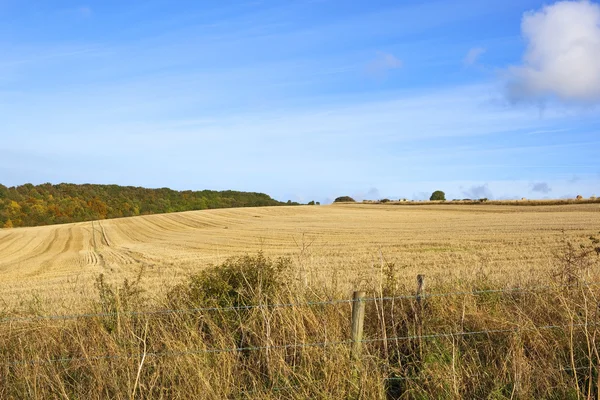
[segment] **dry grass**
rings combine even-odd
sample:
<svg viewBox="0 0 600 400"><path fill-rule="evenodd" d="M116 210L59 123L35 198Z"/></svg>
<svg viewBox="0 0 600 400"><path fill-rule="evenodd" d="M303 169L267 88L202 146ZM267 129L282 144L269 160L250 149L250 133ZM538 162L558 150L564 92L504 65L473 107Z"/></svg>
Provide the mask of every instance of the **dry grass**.
<svg viewBox="0 0 600 400"><path fill-rule="evenodd" d="M129 218L37 228L0 230L0 300L7 305L29 307L32 297L51 305L54 311L71 310L93 294L92 284L97 274L104 273L110 281L118 281L136 274L140 267L145 267L144 285L152 292L158 292L167 284L172 284L208 265L219 263L230 256L262 251L268 256L291 256L304 272L303 279L350 290L358 282L378 274L382 261L396 264L412 282L416 274L423 273L440 282L467 279L477 274L493 275L514 284L547 270L552 257L552 251L563 238L582 238L600 230L600 206L593 204L580 205L521 207L481 205L447 205L402 207L381 205L351 205L253 208L203 211Z"/></svg>
<svg viewBox="0 0 600 400"><path fill-rule="evenodd" d="M600 287L586 284L600 281L600 259L588 237L600 231L599 205L577 205L522 207L479 205L445 205L402 207L379 205L354 205L218 210L153 216L39 228L28 228L0 231L0 295L4 305L0 311L0 398L415 398L595 398L599 392L598 315ZM205 311L190 313L146 314L138 312L229 304L299 303L350 298L352 289L366 290L369 298L412 295L416 273L425 273L429 293L459 292L464 294L427 298L422 312L412 298L368 302L364 350L359 360L348 354L350 304ZM228 257L261 251L268 256L291 256L285 275L242 273L243 292L231 292L231 272L223 273L229 284L208 284L204 277L188 282L188 277L212 264L221 264ZM36 315L103 311L107 315L72 319L26 319ZM529 292L484 292L513 287L547 287ZM94 280L102 273L106 277L99 289L93 289Z"/></svg>

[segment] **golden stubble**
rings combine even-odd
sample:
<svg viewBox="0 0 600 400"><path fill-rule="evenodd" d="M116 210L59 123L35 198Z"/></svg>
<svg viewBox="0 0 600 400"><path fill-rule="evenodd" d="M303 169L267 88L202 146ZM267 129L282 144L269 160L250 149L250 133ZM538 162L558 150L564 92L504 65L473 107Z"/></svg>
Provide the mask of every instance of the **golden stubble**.
<svg viewBox="0 0 600 400"><path fill-rule="evenodd" d="M0 300L10 306L23 306L35 299L41 299L55 310L76 310L84 301L94 295L92 282L102 272L111 282L133 277L143 268L143 286L158 297L167 288L190 274L232 256L262 251L268 256L287 256L293 259L305 283L351 288L381 275L382 266L393 263L403 279L412 282L417 274L426 274L429 282L448 282L482 276L504 284L517 284L533 276L537 279L548 271L554 258L551 249L559 247L564 238L577 241L600 231L600 205L593 204L524 207L505 205L432 205L414 206L350 204L344 205L248 208L209 210L127 218L44 227L0 230Z"/></svg>

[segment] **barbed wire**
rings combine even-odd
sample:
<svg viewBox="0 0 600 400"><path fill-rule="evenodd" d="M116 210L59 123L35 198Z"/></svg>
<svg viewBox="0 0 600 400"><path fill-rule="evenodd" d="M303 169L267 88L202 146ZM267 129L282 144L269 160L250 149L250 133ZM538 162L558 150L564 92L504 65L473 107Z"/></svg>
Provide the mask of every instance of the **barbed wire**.
<svg viewBox="0 0 600 400"><path fill-rule="evenodd" d="M355 341L348 339L346 340L305 343L259 346L246 346L226 348L214 348L190 350L137 353L132 353L124 355L110 354L94 356L76 357L68 357L49 359L26 360L10 361L5 365L49 364L79 361L95 361L113 359L125 359L145 357L167 357L190 355L232 353L269 350L279 350L294 349L316 347L324 347L353 344ZM442 338L504 333L516 333L524 331L547 330L596 326L600 324L580 323L578 324L552 325L547 325L527 327L516 327L504 329L482 330L477 331L437 333L421 335L411 335L381 338L363 339L357 342L368 344L371 343L397 341L407 341L421 339L425 339Z"/></svg>
<svg viewBox="0 0 600 400"><path fill-rule="evenodd" d="M168 309L149 311L130 311L108 312L75 314L61 315L43 315L28 317L10 317L0 318L0 324L15 322L33 322L47 320L68 320L101 317L134 316L150 316L176 314L190 314L215 311L243 311L255 309L264 309L320 306L352 303L357 301L368 302L420 299L460 296L476 296L485 294L512 293L524 293L572 287L574 285L545 285L543 286L536 286L529 288L520 287L500 289L492 289L465 291L438 293L426 293L419 295L412 295L390 296L363 298L359 300L349 299L341 299L309 302L289 303L256 304L236 306L214 307L205 307L181 309ZM600 286L600 282L581 283L580 287L591 287Z"/></svg>

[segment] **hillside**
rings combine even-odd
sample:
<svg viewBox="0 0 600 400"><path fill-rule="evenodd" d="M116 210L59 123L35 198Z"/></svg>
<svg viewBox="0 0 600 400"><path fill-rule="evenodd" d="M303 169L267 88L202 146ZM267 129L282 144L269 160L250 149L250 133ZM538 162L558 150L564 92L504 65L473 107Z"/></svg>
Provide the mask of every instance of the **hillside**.
<svg viewBox="0 0 600 400"><path fill-rule="evenodd" d="M597 367L598 331L596 319L600 277L600 259L596 256L600 226L597 204L526 207L477 205L426 205L407 207L388 205L346 204L329 206L267 207L194 211L48 226L0 230L0 387L0 398L92 398L103 392L110 398L296 399L317 398L409 399L414 398L509 398L519 386L519 398L585 398L596 388ZM364 340L354 340L352 295L356 290L364 293ZM426 292L421 300L415 294L417 274L425 274Z"/></svg>
<svg viewBox="0 0 600 400"><path fill-rule="evenodd" d="M359 204L355 205L241 208L184 212L51 226L0 230L0 302L8 303L32 291L49 300L72 298L76 302L93 294L87 291L100 272L118 281L134 275L144 266L145 285L152 291L161 289L165 284L233 256L254 253L262 249L268 255L292 257L298 265L307 271L310 280L346 285L361 277L379 275L381 259L401 267L411 283L417 273L426 273L433 280L472 275L474 268L498 276L519 278L524 271L545 270L553 257L549 250L557 246L564 236L584 238L599 231L598 206L591 204L537 207L445 205L406 207ZM64 288L71 288L67 296Z"/></svg>
<svg viewBox="0 0 600 400"><path fill-rule="evenodd" d="M231 191L177 191L166 188L157 189L112 185L85 184L81 185L63 183L56 185L48 183L36 186L29 184L8 188L0 184L0 228L36 226L153 214L208 209L239 207L274 206L284 204L262 193Z"/></svg>

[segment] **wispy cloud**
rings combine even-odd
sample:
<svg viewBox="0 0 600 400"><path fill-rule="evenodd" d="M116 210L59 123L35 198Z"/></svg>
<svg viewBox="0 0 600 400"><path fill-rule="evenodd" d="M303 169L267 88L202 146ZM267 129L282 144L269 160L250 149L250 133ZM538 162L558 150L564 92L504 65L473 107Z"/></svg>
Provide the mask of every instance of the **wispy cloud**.
<svg viewBox="0 0 600 400"><path fill-rule="evenodd" d="M531 184L531 189L533 192L537 192L546 194L552 191L551 187L549 186L547 182L539 182Z"/></svg>
<svg viewBox="0 0 600 400"><path fill-rule="evenodd" d="M486 194L484 182L495 195L513 194L532 195L530 182L546 181L558 196L563 188L550 180L557 175L568 177L599 168L594 149L599 144L591 123L600 121L597 109L588 110L584 116L567 108L549 107L541 117L526 107L512 107L505 99L500 84L465 80L474 74L462 74L456 58L465 52L463 28L492 14L521 11L523 4L453 0L409 3L384 8L377 2L367 2L335 14L331 2L268 2L255 6L190 4L189 9L142 4L104 5L100 11L84 6L44 14L44 27L36 26L38 16L24 17L16 37L37 39L0 44L0 154L12 154L11 159L0 157L3 179L21 184L25 178L56 181L100 181L152 186L235 188L264 191L283 196L311 193L333 198L354 193L374 198L395 194L428 197L434 189L444 190L450 196ZM467 55L464 62L477 66L485 49L476 46ZM494 180L524 179L518 188ZM486 39L485 44L497 55L499 43ZM386 84L374 85L364 75L368 73ZM570 186L569 193L585 185L585 179ZM80 29L101 21L103 29ZM0 19L1 30L13 28ZM101 171L89 165L106 165Z"/></svg>
<svg viewBox="0 0 600 400"><path fill-rule="evenodd" d="M366 69L367 73L372 76L379 78L385 78L389 72L389 71L403 67L403 62L392 54L382 52L378 52L377 57L373 60L367 64Z"/></svg>
<svg viewBox="0 0 600 400"><path fill-rule="evenodd" d="M522 65L510 67L506 72L508 80L508 94L511 100L539 100L553 95L564 101L589 102L600 102L600 5L587 0L582 1L562 1L544 7L538 11L526 13L523 17L521 29L527 45Z"/></svg>
<svg viewBox="0 0 600 400"><path fill-rule="evenodd" d="M493 198L493 194L489 188L487 183L480 185L474 185L466 189L461 189L463 195L467 198L473 199L488 198L490 199Z"/></svg>
<svg viewBox="0 0 600 400"><path fill-rule="evenodd" d="M355 192L352 196L355 200L359 201L366 200L378 200L382 197L378 189L374 187L371 187L368 191L364 192L364 191Z"/></svg>
<svg viewBox="0 0 600 400"><path fill-rule="evenodd" d="M471 66L478 62L479 58L486 52L486 49L482 47L474 47L469 50L463 60L464 65L467 66Z"/></svg>

